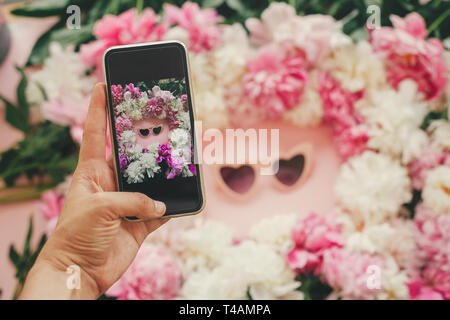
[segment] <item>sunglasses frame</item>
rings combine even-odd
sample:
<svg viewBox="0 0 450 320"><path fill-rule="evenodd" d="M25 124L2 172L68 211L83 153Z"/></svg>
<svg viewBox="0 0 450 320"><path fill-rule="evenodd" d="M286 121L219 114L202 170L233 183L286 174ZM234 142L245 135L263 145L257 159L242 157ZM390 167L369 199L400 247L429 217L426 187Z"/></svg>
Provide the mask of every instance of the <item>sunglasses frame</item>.
<svg viewBox="0 0 450 320"><path fill-rule="evenodd" d="M301 143L288 151L280 154L279 159L274 161L286 160L288 161L299 155L303 155L304 161L303 169L300 176L294 184L290 185L282 184L274 173L273 182L274 186L279 190L284 192L293 190L300 187L308 178L311 172L313 162L312 157L314 156L313 147L311 143Z"/></svg>
<svg viewBox="0 0 450 320"><path fill-rule="evenodd" d="M257 171L262 167L266 167L259 164L241 163L236 164L218 164L214 165L214 174L217 185L226 195L236 200L244 201L253 196L257 190L257 186L260 179L260 175ZM311 172L314 153L312 143L302 143L295 146L288 151L281 153L278 159L272 159L271 164L275 163L275 161L284 160L289 160L300 154L304 156L304 166L301 175L294 184L289 186L284 184L279 181L275 174L273 174L273 180L272 185L280 191L287 192L300 187L308 178ZM254 170L254 180L251 186L246 193L240 193L233 190L226 184L221 173L221 169L227 167L236 169L247 166L250 167Z"/></svg>

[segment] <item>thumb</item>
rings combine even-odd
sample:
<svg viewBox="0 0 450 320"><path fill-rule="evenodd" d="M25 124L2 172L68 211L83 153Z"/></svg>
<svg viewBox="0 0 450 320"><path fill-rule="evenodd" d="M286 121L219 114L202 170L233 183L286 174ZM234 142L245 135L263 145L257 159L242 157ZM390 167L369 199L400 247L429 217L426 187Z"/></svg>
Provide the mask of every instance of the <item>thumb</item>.
<svg viewBox="0 0 450 320"><path fill-rule="evenodd" d="M96 212L103 212L110 215L111 219L115 219L130 216L135 216L140 219L154 219L163 216L166 210L164 202L156 201L141 193L135 192L98 192L91 196L95 197L94 202L97 209Z"/></svg>

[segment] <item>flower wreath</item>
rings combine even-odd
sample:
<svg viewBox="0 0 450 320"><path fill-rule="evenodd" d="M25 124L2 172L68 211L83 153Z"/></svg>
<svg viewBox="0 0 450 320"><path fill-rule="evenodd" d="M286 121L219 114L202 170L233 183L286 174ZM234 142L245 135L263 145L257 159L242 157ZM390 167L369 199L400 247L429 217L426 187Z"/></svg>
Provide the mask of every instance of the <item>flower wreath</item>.
<svg viewBox="0 0 450 320"><path fill-rule="evenodd" d="M336 207L334 213L326 215L313 212L303 217L283 214L259 221L252 227L246 239L237 239L230 228L211 219L173 221L148 239L133 265L108 293L121 299L186 298L239 299L249 297L265 299L300 298L313 291L311 278L317 277L332 290L331 298L358 299L450 299L450 124L445 110L450 100L449 70L450 54L438 39L427 39L425 21L415 12L403 18L392 16L393 26L370 30L368 40L354 42L341 31L341 25L330 16L318 15L298 16L294 8L286 4L273 2L261 15L261 19L251 18L246 21L247 32L240 24L218 25L221 19L213 9L201 10L196 3L187 2L181 8L165 4L163 24L151 9L145 9L139 16L134 10L100 20L93 29L97 40L81 46L80 54L59 52L47 60L43 70L36 73L46 80L58 70L81 64L63 63L57 68L50 68L51 62L81 59L101 75L101 48L133 42L176 39L183 41L189 47L197 112L205 127L224 128L239 121L265 118L286 120L300 127L312 127L325 124L332 128L337 148L343 160L335 185ZM118 86L112 90L117 108L117 136L125 157L120 161L128 181L134 182L162 171L157 160L170 164L177 156L186 161L176 169L168 165L166 176L192 174L187 114L183 107L183 97L177 98L157 87L146 93L129 84L125 89ZM132 121L149 115L165 117L175 126L167 146L132 147L134 134L130 129ZM62 102L42 105L44 116L65 125L78 126L80 121L71 118L71 104ZM47 204L43 211L52 227L56 222L61 195L52 191L42 198ZM367 286L368 268L374 265L382 268L381 287L372 289ZM81 72L66 72L70 77L77 75L70 83L80 86L87 77ZM115 33L103 32L113 24L118 26Z"/></svg>
<svg viewBox="0 0 450 320"><path fill-rule="evenodd" d="M191 127L188 106L187 95L183 94L178 97L174 96L170 91L162 90L159 86L155 86L146 92L130 83L124 88L120 85L111 85L111 91L116 122L115 124L116 138L118 142L120 169L127 183L141 183L147 178L152 178L157 174L162 173L162 168L167 168L164 173L167 179L172 179L177 176L188 177L196 174L196 168L193 162L193 155L190 131ZM155 143L145 146L136 143L136 135L133 129L133 122L149 118L168 119L170 131L168 143Z"/></svg>

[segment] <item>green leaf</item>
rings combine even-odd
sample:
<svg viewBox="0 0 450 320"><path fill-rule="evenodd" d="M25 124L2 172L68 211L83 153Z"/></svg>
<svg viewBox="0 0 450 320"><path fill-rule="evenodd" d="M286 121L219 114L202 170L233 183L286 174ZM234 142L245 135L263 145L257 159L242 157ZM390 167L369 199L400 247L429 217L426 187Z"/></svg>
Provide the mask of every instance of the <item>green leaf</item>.
<svg viewBox="0 0 450 320"><path fill-rule="evenodd" d="M32 217L30 217L29 222L29 224L27 232L23 250L23 255L24 257L28 257L30 254L31 241L31 237L33 232L33 222Z"/></svg>
<svg viewBox="0 0 450 320"><path fill-rule="evenodd" d="M436 112L434 111L427 114L421 126L421 129L426 130L431 123L433 121L443 119L448 120L448 109L443 110L445 111L440 112Z"/></svg>
<svg viewBox="0 0 450 320"><path fill-rule="evenodd" d="M15 267L18 268L20 264L20 257L18 253L15 249L13 245L10 245L9 254L9 258Z"/></svg>
<svg viewBox="0 0 450 320"><path fill-rule="evenodd" d="M54 41L60 43L64 47L70 44L77 46L83 43L88 41L93 38L92 32L93 28L93 24L91 24L82 26L80 29L68 29L64 28L53 31L50 36L50 42Z"/></svg>
<svg viewBox="0 0 450 320"><path fill-rule="evenodd" d="M9 101L5 98L1 96L0 95L0 100L2 100L5 106L5 118L8 123L12 126L24 132L25 133L27 133L29 129L28 118L23 114L19 108L15 106Z"/></svg>
<svg viewBox="0 0 450 320"><path fill-rule="evenodd" d="M33 1L26 5L22 7L12 10L12 13L15 15L31 17L45 17L62 14L61 13L66 13L66 9L71 2L68 0L41 0L37 1Z"/></svg>
<svg viewBox="0 0 450 320"><path fill-rule="evenodd" d="M202 3L202 7L207 8L216 8L222 5L225 1L226 0L203 0Z"/></svg>
<svg viewBox="0 0 450 320"><path fill-rule="evenodd" d="M322 282L319 277L312 275L308 275L302 274L297 280L301 281L301 286L296 290L303 292L305 300L324 300L332 292L332 288L329 285Z"/></svg>
<svg viewBox="0 0 450 320"><path fill-rule="evenodd" d="M29 179L40 178L44 176L49 176L53 178L51 184L55 185L63 181L65 176L73 172L76 164L76 158L78 147L73 141L68 127L63 127L47 121L38 124L33 130L31 134L27 136L13 147L1 153L0 154L0 176L5 182L7 186L12 186L20 175L26 175Z"/></svg>
<svg viewBox="0 0 450 320"><path fill-rule="evenodd" d="M247 7L242 0L226 0L226 4L232 9L236 10L239 14L241 16L245 18L254 16L254 11L248 8Z"/></svg>
<svg viewBox="0 0 450 320"><path fill-rule="evenodd" d="M18 107L21 111L24 117L27 119L29 118L29 104L26 97L26 90L28 83L27 77L23 68L16 66L16 69L20 72L21 76L21 79L17 87L16 93L17 95Z"/></svg>
<svg viewBox="0 0 450 320"><path fill-rule="evenodd" d="M46 32L42 35L39 38L34 45L29 57L26 66L30 66L42 63L47 56L48 58L49 52L49 46L51 39L51 35L53 31L57 30L65 25L65 19L62 19L52 27Z"/></svg>

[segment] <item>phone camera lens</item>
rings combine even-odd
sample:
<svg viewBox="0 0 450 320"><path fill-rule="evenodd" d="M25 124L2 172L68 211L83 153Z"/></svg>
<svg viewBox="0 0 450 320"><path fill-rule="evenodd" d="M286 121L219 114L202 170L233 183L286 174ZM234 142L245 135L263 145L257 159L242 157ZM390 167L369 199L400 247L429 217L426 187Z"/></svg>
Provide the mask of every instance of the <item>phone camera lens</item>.
<svg viewBox="0 0 450 320"><path fill-rule="evenodd" d="M160 133L162 129L162 127L160 126L153 128L153 133L156 135L160 134Z"/></svg>

